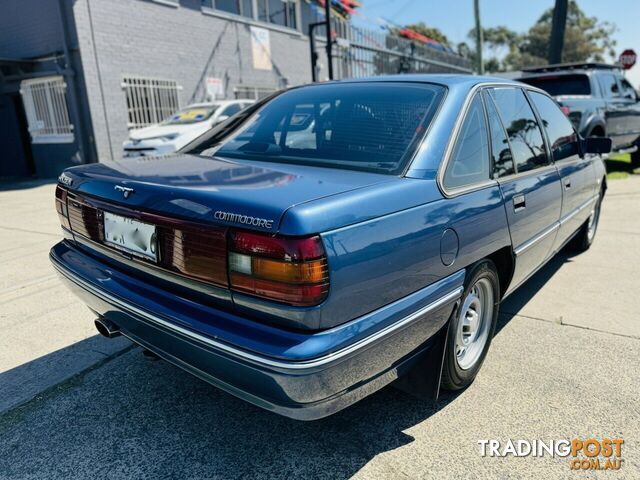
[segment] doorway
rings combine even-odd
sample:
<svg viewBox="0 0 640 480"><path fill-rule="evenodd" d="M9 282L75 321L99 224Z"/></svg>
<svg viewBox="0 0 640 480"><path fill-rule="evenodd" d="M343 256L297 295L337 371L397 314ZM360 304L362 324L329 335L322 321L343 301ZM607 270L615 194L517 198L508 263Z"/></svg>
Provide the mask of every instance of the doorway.
<svg viewBox="0 0 640 480"><path fill-rule="evenodd" d="M26 116L20 95L16 93L0 95L0 131L0 150L2 154L0 158L0 178L30 177L36 174L35 166Z"/></svg>

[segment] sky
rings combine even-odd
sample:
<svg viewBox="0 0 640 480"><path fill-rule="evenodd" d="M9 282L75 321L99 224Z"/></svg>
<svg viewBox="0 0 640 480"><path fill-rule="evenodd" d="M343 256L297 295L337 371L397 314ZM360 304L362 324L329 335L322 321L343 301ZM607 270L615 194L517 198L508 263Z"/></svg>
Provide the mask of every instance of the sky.
<svg viewBox="0 0 640 480"><path fill-rule="evenodd" d="M401 25L422 21L430 26L438 27L455 44L464 41L471 45L474 43L466 35L474 27L473 0L450 0L446 2L431 0L360 0L362 5L359 10L362 14L353 17L355 23L373 28L377 19L381 17ZM579 6L586 14L615 24L617 28L614 37L617 41L616 49L618 54L627 48L633 48L640 56L640 0L578 0ZM484 27L491 27L505 25L511 29L520 32L528 30L546 9L554 5L554 0L480 0L481 21ZM640 64L637 64L626 73L627 77L636 88L640 88Z"/></svg>

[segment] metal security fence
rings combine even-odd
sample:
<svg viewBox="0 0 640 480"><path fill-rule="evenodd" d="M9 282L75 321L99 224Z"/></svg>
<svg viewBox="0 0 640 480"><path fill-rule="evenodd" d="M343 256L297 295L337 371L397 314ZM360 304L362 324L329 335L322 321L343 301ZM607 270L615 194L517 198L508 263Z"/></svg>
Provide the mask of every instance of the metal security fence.
<svg viewBox="0 0 640 480"><path fill-rule="evenodd" d="M348 22L337 21L333 24L337 35L337 45L334 49L335 65L338 74L336 78L355 78L391 74L414 73L472 73L472 67L469 60L445 49L421 44L392 34L387 31L378 31L355 26Z"/></svg>
<svg viewBox="0 0 640 480"><path fill-rule="evenodd" d="M173 80L135 76L124 76L122 83L122 87L125 93L128 116L128 129L140 128L158 123L168 117L180 108L180 92L183 88Z"/></svg>
<svg viewBox="0 0 640 480"><path fill-rule="evenodd" d="M267 87L256 86L242 85L234 87L234 95L236 99L247 99L258 100L268 96L272 93L276 91L276 89Z"/></svg>
<svg viewBox="0 0 640 480"><path fill-rule="evenodd" d="M73 126L70 122L67 104L66 90L67 86L62 75L21 81L20 91L27 119L29 132L33 143L67 143L74 141Z"/></svg>

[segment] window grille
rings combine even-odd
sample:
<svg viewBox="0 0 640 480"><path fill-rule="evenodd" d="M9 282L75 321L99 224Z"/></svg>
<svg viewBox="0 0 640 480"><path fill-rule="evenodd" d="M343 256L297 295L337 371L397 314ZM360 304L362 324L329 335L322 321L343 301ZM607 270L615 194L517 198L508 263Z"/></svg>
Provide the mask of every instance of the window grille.
<svg viewBox="0 0 640 480"><path fill-rule="evenodd" d="M202 0L202 5L204 8L213 9L247 17L253 19L253 0Z"/></svg>
<svg viewBox="0 0 640 480"><path fill-rule="evenodd" d="M297 28L296 0L257 0L258 19L262 21L295 29Z"/></svg>
<svg viewBox="0 0 640 480"><path fill-rule="evenodd" d="M21 81L20 91L27 119L29 131L32 139L32 143L69 143L74 141L73 126L70 122L67 103L66 90L67 86L62 76L54 76Z"/></svg>
<svg viewBox="0 0 640 480"><path fill-rule="evenodd" d="M258 100L263 98L267 96L276 91L276 89L267 87L252 86L244 85L239 85L234 88L234 94L236 99L247 99Z"/></svg>
<svg viewBox="0 0 640 480"><path fill-rule="evenodd" d="M162 121L180 108L180 97L179 93L182 88L176 81L164 79L130 76L123 77L122 87L125 92L128 117L128 128L132 129L145 127Z"/></svg>

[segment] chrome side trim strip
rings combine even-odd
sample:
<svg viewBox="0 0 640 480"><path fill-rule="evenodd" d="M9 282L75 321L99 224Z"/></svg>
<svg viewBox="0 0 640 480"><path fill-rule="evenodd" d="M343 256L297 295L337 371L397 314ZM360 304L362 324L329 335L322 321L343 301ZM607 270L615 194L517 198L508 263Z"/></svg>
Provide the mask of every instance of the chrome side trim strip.
<svg viewBox="0 0 640 480"><path fill-rule="evenodd" d="M306 361L285 361L273 359L245 351L189 330L167 321L100 290L64 268L54 257L50 257L53 265L60 274L90 293L109 303L137 316L210 347L220 350L226 353L262 366L298 371L320 367L346 356L405 326L425 314L458 299L464 290L460 287L442 296L433 302L392 324L342 349L324 356ZM372 314L368 314L354 321L362 319Z"/></svg>
<svg viewBox="0 0 640 480"><path fill-rule="evenodd" d="M586 208L598 198L599 194L596 194L581 205L562 218L560 220L560 225L564 225L566 223L579 213Z"/></svg>
<svg viewBox="0 0 640 480"><path fill-rule="evenodd" d="M520 255L550 234L554 232L580 212L586 208L598 198L599 194L596 194L581 205L566 215L539 234L513 250L516 256Z"/></svg>
<svg viewBox="0 0 640 480"><path fill-rule="evenodd" d="M531 239L527 241L520 246L515 249L514 250L515 255L518 256L520 255L550 234L556 231L560 226L560 222L555 222L555 223Z"/></svg>

